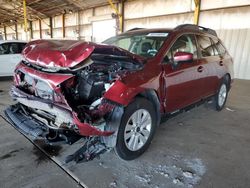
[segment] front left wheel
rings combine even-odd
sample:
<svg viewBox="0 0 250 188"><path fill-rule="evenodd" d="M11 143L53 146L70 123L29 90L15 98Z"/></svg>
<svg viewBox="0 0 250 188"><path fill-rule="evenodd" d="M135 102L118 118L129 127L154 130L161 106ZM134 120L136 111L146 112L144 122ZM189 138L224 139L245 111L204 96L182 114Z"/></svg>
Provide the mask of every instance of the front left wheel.
<svg viewBox="0 0 250 188"><path fill-rule="evenodd" d="M148 100L144 98L136 98L135 101L128 105L125 109L120 126L118 132L117 136L117 140L115 150L119 157L125 160L131 160L136 158L140 156L149 146L151 142L156 129L156 113L153 104Z"/></svg>

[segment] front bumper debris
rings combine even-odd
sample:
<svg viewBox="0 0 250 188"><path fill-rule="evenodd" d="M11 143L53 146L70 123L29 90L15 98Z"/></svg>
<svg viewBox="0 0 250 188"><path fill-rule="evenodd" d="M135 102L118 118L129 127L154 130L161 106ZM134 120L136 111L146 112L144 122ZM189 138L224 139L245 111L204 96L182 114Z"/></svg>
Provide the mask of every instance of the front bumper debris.
<svg viewBox="0 0 250 188"><path fill-rule="evenodd" d="M86 140L83 146L72 154L67 156L65 160L65 163L68 163L72 161L75 161L76 163L89 161L94 159L94 158L98 157L102 154L109 150L108 146L107 148L103 143L102 144L99 137L91 137L93 138L86 139Z"/></svg>
<svg viewBox="0 0 250 188"><path fill-rule="evenodd" d="M12 125L22 133L28 136L30 136L34 138L35 139L44 138L48 132L48 128L42 124L23 113L22 114L22 110L17 106L11 106L5 110L5 113L8 119L9 120L10 120Z"/></svg>
<svg viewBox="0 0 250 188"><path fill-rule="evenodd" d="M60 129L56 130L50 130L44 123L37 120L30 116L23 108L21 104L16 104L9 107L5 110L5 114L7 118L10 122L13 127L23 134L29 137L33 140L40 139L44 140L47 144L53 145L58 144L72 144L79 140L79 139L83 137L79 135L73 131Z"/></svg>
<svg viewBox="0 0 250 188"><path fill-rule="evenodd" d="M76 113L62 107L58 105L54 104L50 101L43 99L38 98L32 95L25 93L19 89L15 87L13 87L10 93L13 99L27 107L39 109L51 113L57 117L59 123L63 125L66 124L72 125L76 125L78 127L79 133L82 136L109 136L113 134L115 132L111 131L107 131L98 129L98 127L93 126L87 123L82 123L77 117Z"/></svg>
<svg viewBox="0 0 250 188"><path fill-rule="evenodd" d="M50 134L49 129L46 125L33 119L32 117L27 114L25 114L25 110L23 110L21 104L17 104L12 106L11 106L5 110L5 114L13 127L15 127L18 131L27 136L31 139L34 140L40 139L44 140L46 144L52 145L65 144L72 144L79 140L79 139L84 138L83 142L84 142L82 147L72 154L66 157L65 162L68 163L72 161L79 162L85 162L93 159L99 156L109 150L109 149L105 144L101 142L100 136L88 137L85 138L79 135L72 131L64 131L62 130L57 132L57 137L53 139L50 138Z"/></svg>

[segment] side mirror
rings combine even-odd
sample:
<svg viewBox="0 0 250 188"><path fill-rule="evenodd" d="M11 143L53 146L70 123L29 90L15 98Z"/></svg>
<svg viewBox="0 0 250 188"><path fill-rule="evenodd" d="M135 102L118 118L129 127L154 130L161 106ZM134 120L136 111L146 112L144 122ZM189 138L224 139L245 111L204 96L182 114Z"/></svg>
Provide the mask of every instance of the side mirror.
<svg viewBox="0 0 250 188"><path fill-rule="evenodd" d="M185 63L192 63L193 61L193 55L192 53L184 52L176 52L174 55L173 61L174 59L174 64Z"/></svg>

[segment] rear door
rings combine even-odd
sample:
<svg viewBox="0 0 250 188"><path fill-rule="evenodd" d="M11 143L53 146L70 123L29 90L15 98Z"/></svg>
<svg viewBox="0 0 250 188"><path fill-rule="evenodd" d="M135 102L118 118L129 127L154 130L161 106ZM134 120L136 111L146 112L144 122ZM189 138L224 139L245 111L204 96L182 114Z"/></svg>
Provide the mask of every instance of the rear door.
<svg viewBox="0 0 250 188"><path fill-rule="evenodd" d="M197 52L197 48L196 41L194 35L190 34L191 35L183 35L177 39L165 56L165 62L163 65L163 81L162 88L164 101L163 101L165 108L165 112L171 112L182 108L187 106L200 100L203 93L204 92L203 79L205 75L203 71L203 64L198 59ZM176 52L188 52L193 54L193 62L189 63L180 63L175 69L173 66L173 57Z"/></svg>
<svg viewBox="0 0 250 188"><path fill-rule="evenodd" d="M218 74L218 68L223 64L218 52L214 45L214 44L211 38L207 36L203 35L197 35L197 41L198 47L200 54L200 59L199 59L202 63L204 68L204 72L206 72L206 76L204 79L204 95L203 93L204 98L205 98L214 94L215 94L216 90L217 90L219 81Z"/></svg>

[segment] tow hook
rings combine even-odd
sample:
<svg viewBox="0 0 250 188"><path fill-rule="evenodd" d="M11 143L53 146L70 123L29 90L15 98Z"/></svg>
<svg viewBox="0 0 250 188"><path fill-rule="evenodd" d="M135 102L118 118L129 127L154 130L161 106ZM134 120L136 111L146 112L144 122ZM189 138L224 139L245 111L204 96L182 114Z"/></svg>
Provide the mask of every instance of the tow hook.
<svg viewBox="0 0 250 188"><path fill-rule="evenodd" d="M85 142L83 146L72 154L66 157L65 162L66 163L70 163L68 162L74 161L77 163L82 162L86 162L92 160L97 157L99 157L99 156L107 151L108 151L108 149L104 144L100 142L100 138L98 137L89 137Z"/></svg>

